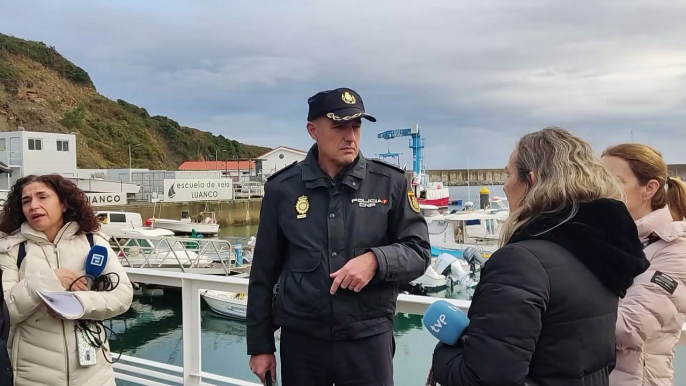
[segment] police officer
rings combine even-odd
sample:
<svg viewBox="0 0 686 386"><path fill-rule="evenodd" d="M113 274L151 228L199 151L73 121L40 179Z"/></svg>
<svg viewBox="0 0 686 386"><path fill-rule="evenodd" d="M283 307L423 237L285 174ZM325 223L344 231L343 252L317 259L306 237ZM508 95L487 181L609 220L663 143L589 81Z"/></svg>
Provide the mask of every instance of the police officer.
<svg viewBox="0 0 686 386"><path fill-rule="evenodd" d="M266 183L249 284L247 314L247 342L251 370L263 381L267 371L276 379L276 367L274 333L280 326L281 381L284 386L333 385L393 385L392 359L394 354L393 323L399 284L411 281L423 275L430 263L430 249L427 225L403 170L381 161L365 158L359 151L362 117L374 123L375 118L365 112L361 97L351 89L341 88L317 93L308 100L309 107L307 131L316 142L310 149L305 160L286 167L271 176Z"/></svg>

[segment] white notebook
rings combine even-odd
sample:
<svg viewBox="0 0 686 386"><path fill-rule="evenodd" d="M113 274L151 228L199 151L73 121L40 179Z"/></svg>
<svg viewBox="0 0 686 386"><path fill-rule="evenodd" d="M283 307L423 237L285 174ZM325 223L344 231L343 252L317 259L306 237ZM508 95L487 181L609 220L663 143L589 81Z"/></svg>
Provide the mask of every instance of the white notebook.
<svg viewBox="0 0 686 386"><path fill-rule="evenodd" d="M85 310L82 304L73 292L63 291L38 291L38 294L48 307L66 319L78 319L82 317L85 312Z"/></svg>

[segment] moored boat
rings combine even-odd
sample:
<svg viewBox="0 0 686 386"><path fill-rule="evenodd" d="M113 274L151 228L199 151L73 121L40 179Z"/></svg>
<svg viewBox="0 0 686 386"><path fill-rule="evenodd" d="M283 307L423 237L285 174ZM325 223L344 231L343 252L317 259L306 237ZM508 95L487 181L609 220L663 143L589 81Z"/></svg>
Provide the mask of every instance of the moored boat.
<svg viewBox="0 0 686 386"><path fill-rule="evenodd" d="M212 311L224 316L241 319L245 319L247 310L247 294L241 293L206 290L200 293L201 295Z"/></svg>
<svg viewBox="0 0 686 386"><path fill-rule="evenodd" d="M205 235L214 236L219 233L219 224L217 224L214 212L205 212L208 216L201 222L192 222L188 211L184 210L181 215L181 219L177 220L176 219L156 218L150 219L154 227L168 230L178 234L186 235L195 233Z"/></svg>
<svg viewBox="0 0 686 386"><path fill-rule="evenodd" d="M450 202L449 189L439 182L434 182L429 185L425 186L420 185L418 195L418 200L419 204L429 205L433 205L439 208L447 208Z"/></svg>

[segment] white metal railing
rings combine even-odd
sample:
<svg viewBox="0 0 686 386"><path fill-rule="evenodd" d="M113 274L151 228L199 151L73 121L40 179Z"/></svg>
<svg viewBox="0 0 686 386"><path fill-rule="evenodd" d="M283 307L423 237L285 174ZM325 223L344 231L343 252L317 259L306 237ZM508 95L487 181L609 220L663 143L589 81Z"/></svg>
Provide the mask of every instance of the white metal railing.
<svg viewBox="0 0 686 386"><path fill-rule="evenodd" d="M264 185L247 185L249 186L234 187L233 191L234 195L234 199L247 199L263 197L264 195Z"/></svg>
<svg viewBox="0 0 686 386"><path fill-rule="evenodd" d="M0 161L11 167L17 167L21 166L22 151L8 151L3 148L0 152Z"/></svg>
<svg viewBox="0 0 686 386"><path fill-rule="evenodd" d="M216 276L176 272L172 272L141 268L126 268L129 278L133 282L182 288L182 319L183 367L122 355L120 361L114 364L115 378L147 386L161 386L181 384L187 386L216 385L260 386L260 384L204 372L201 369L201 304L200 289L246 293L248 288L248 279L229 276ZM429 305L438 300L446 300L467 312L471 301L452 299L444 299L422 296L399 294L396 312L423 315ZM686 325L684 325L679 344L686 344Z"/></svg>
<svg viewBox="0 0 686 386"><path fill-rule="evenodd" d="M110 241L113 250L119 254L120 261L124 267L137 268L175 268L182 272L187 272L192 269L215 268L223 274L229 275L233 272L241 272L246 267L235 267L235 253L229 241L223 239L178 237L150 237L139 235L131 235L126 238L113 237Z"/></svg>
<svg viewBox="0 0 686 386"><path fill-rule="evenodd" d="M222 276L161 271L153 269L137 268L126 268L129 278L133 282L181 288L182 292L182 330L183 352L183 367L173 366L156 362L125 356L118 362L114 366L117 378L143 385L157 386L179 384L194 386L206 384L203 380L211 381L229 385L251 385L259 386L259 384L221 376L201 371L201 307L200 289L237 292L247 292L248 279Z"/></svg>

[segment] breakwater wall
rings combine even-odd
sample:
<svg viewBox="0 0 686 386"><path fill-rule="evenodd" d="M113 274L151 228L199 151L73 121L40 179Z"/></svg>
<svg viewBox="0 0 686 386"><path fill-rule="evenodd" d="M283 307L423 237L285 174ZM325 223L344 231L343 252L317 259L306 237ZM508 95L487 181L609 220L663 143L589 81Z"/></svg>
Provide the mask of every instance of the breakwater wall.
<svg viewBox="0 0 686 386"><path fill-rule="evenodd" d="M504 168L498 169L469 169L426 170L426 172L431 182L441 182L447 186L466 186L468 183L473 186L480 185L501 185L505 183L507 179ZM682 180L686 180L686 164L672 164L668 166L668 171L670 176L680 177Z"/></svg>
<svg viewBox="0 0 686 386"><path fill-rule="evenodd" d="M426 173L428 176L430 182L441 182L447 186L466 186L469 184L473 186L478 185L501 185L505 183L507 179L503 169L473 169L469 170L465 169L454 169L450 170L427 170Z"/></svg>
<svg viewBox="0 0 686 386"><path fill-rule="evenodd" d="M133 202L126 205L114 206L95 207L94 209L106 211L108 210L133 212L141 214L143 220L153 217L153 210L156 218L180 219L182 210L189 210L191 218L195 218L200 211L209 212L215 212L218 223L223 226L253 224L257 224L259 220L261 205L261 198L256 199L209 202L159 203L139 203Z"/></svg>

